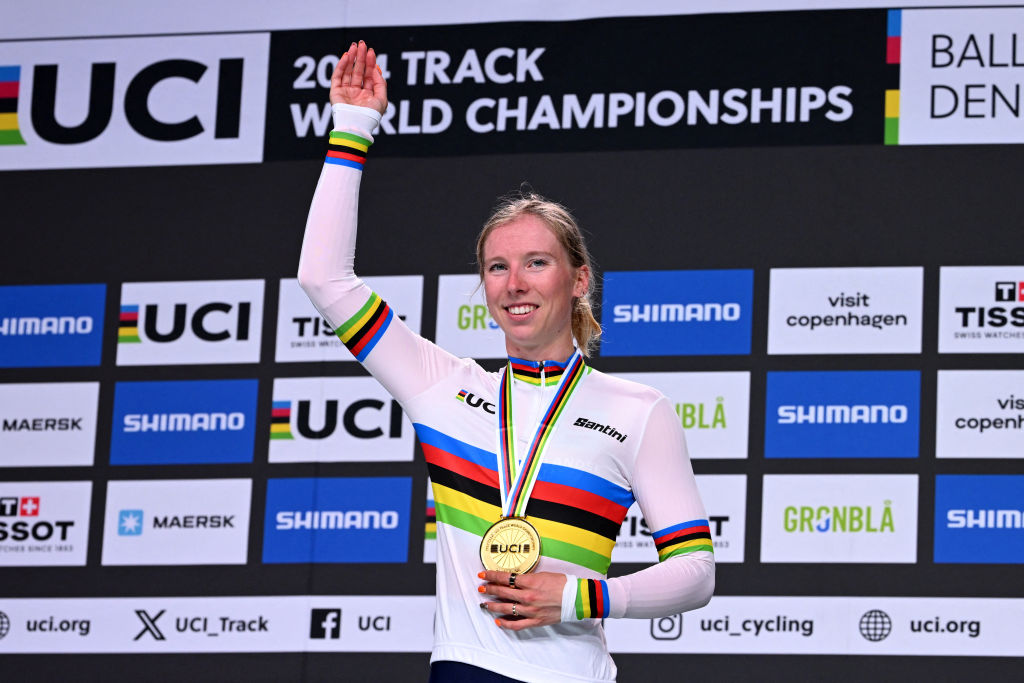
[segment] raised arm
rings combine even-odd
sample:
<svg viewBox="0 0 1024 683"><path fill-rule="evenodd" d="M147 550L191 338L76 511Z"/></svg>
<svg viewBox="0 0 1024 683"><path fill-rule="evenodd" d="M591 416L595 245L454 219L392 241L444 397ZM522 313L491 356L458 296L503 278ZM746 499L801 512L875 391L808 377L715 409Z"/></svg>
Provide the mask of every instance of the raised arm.
<svg viewBox="0 0 1024 683"><path fill-rule="evenodd" d="M328 151L309 212L298 271L299 283L320 313L332 326L349 349L399 402L412 398L452 371L461 362L408 329L383 300L359 279L354 271L359 188L363 167L373 140L372 133L387 105L386 85L377 65L374 51L360 41L343 54L332 76L331 98L334 129L331 133Z"/></svg>

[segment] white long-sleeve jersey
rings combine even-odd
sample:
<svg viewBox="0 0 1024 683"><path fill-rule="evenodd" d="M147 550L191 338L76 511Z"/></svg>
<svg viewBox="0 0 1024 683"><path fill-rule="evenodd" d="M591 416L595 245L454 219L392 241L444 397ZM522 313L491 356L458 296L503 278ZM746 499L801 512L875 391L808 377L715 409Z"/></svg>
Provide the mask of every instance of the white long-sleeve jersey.
<svg viewBox="0 0 1024 683"><path fill-rule="evenodd" d="M515 632L495 626L492 613L481 609L479 546L484 533L501 515L498 481L498 373L487 372L471 359L459 359L411 331L353 272L361 168L377 117L373 110L335 105L335 131L308 217L298 278L314 305L373 376L399 401L413 422L425 456L433 488L437 522L437 598L433 660L458 660L527 682L614 681L617 669L607 651L601 619L605 617L653 618L696 608L708 603L714 586L714 560L707 518L697 490L679 420L666 397L650 387L606 375L589 367L549 438L525 515L541 535L541 558L535 571L565 573L562 623ZM550 402L565 362L512 360L516 453L525 453L542 414ZM660 564L620 578L606 579L617 531L634 499L638 503L656 542Z"/></svg>

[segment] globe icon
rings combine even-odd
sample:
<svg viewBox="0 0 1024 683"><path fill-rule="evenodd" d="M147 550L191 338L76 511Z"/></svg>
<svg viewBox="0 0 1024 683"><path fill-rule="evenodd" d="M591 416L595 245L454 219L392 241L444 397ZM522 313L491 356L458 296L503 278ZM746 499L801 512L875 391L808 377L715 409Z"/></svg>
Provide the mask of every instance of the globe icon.
<svg viewBox="0 0 1024 683"><path fill-rule="evenodd" d="M892 621L888 614L880 610L870 610L861 617L859 623L859 629L862 636L867 640L873 642L878 642L883 640L892 632Z"/></svg>
<svg viewBox="0 0 1024 683"><path fill-rule="evenodd" d="M7 635L10 629L10 622L8 616L4 613L0 611L0 640Z"/></svg>

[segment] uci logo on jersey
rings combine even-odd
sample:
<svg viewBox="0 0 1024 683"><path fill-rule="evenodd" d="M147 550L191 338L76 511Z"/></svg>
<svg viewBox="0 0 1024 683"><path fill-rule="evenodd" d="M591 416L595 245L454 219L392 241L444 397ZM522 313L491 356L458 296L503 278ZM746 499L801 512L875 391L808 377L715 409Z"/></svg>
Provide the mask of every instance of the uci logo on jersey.
<svg viewBox="0 0 1024 683"><path fill-rule="evenodd" d="M149 283L127 283L123 284L119 317L117 363L121 365L258 362L262 324L263 280L222 280L217 281Z"/></svg>
<svg viewBox="0 0 1024 683"><path fill-rule="evenodd" d="M462 402L471 407L480 409L494 416L495 412L495 405L474 394L461 389L455 397L458 401Z"/></svg>
<svg viewBox="0 0 1024 683"><path fill-rule="evenodd" d="M0 82L16 84L6 90L18 93L13 104L14 126L0 136L0 169L149 165L195 163L261 162L269 43L268 34L235 35L84 39L71 41L28 41L7 43L0 64Z"/></svg>

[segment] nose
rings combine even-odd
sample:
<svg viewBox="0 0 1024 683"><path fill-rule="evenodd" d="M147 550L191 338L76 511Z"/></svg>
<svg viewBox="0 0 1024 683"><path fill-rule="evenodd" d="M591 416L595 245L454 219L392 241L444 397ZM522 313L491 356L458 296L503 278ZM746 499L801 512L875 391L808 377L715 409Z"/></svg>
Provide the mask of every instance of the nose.
<svg viewBox="0 0 1024 683"><path fill-rule="evenodd" d="M520 293L526 291L526 281L523 274L519 268L511 267L509 270L509 274L506 282L506 286L509 293Z"/></svg>

